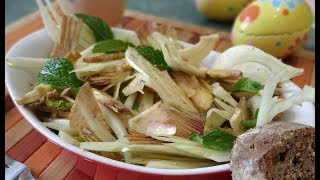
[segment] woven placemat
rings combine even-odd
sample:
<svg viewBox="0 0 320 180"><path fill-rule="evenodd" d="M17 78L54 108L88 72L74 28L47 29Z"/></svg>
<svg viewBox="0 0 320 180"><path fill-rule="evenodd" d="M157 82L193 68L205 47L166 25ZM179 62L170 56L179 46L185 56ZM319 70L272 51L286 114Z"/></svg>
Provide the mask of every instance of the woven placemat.
<svg viewBox="0 0 320 180"><path fill-rule="evenodd" d="M5 106L6 110L5 121L5 153L11 157L29 166L34 176L43 179L128 179L132 180L139 179L187 179L182 177L160 176L154 176L148 175L138 176L131 172L121 172L106 166L93 163L65 150L49 141L29 124L21 115L17 109L13 104L6 89L6 102ZM222 32L216 29L194 25L132 11L126 10L124 16L118 27L135 31L139 34L144 32L146 28L154 28L161 31L174 30L178 39L184 41L192 43L196 43L201 35L216 33L220 34L220 39L214 50L221 52L231 46L231 44L228 32ZM36 12L19 20L5 29L5 47L6 51L17 41L28 34L43 27L39 12ZM314 85L314 52L300 50L291 57L283 60L285 63L305 69L304 74L292 80L301 87L306 84L310 85ZM231 179L230 172L216 176L219 179ZM201 176L210 180L212 177Z"/></svg>

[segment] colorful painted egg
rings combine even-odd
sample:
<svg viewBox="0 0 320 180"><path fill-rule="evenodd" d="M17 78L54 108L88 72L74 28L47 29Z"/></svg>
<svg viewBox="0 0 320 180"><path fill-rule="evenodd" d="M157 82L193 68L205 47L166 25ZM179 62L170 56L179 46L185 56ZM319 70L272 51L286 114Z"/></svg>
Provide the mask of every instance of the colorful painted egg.
<svg viewBox="0 0 320 180"><path fill-rule="evenodd" d="M207 17L208 19L221 20L231 20L235 18L241 10L247 6L253 0L195 0L195 3L197 8L203 16Z"/></svg>
<svg viewBox="0 0 320 180"><path fill-rule="evenodd" d="M231 39L234 45L245 44L250 44L276 57L281 58L291 54L306 40L313 21L313 15L311 9L305 1L301 0L257 0L248 5L237 17L234 23L231 35Z"/></svg>

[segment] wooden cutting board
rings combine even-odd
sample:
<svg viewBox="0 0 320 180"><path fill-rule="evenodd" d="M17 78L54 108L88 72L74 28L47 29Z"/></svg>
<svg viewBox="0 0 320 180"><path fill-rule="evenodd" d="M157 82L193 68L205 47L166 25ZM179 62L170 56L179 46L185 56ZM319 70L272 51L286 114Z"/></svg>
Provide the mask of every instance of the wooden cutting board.
<svg viewBox="0 0 320 180"><path fill-rule="evenodd" d="M29 124L21 115L13 104L6 89L6 96L5 135L5 150L6 154L15 159L26 164L31 168L33 175L42 179L50 179L50 177L56 179L99 179L106 176L104 166L98 165L84 159L79 158L75 155L64 150L60 147L50 142ZM220 34L220 39L214 50L221 52L231 46L229 33L220 31L214 28L205 27L181 22L127 10L122 20L119 24L120 27L138 32L138 34L145 33L146 28L165 32L168 30L175 33L178 39L184 41L192 43L196 43L201 35L216 33ZM5 49L6 51L16 42L23 37L43 27L39 12L36 12L21 19L5 28ZM314 72L315 68L314 53L304 50L298 50L293 56L283 60L286 64L305 69L304 74L292 80L301 87L306 84L314 86ZM230 172L222 179L231 179ZM133 175L130 180L140 178Z"/></svg>

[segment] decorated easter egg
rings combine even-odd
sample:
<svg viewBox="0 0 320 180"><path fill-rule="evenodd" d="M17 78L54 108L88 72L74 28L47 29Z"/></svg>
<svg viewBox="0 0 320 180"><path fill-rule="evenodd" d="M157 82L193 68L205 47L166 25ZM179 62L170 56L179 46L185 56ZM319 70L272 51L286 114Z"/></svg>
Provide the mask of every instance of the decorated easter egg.
<svg viewBox="0 0 320 180"><path fill-rule="evenodd" d="M202 15L209 19L220 20L231 20L235 18L241 10L253 0L195 0L195 3L197 8Z"/></svg>
<svg viewBox="0 0 320 180"><path fill-rule="evenodd" d="M237 17L234 23L231 34L231 39L234 45L247 44L254 46L276 57L280 58L285 57L291 54L306 40L311 27L312 26L313 18L312 12L306 2L302 0L257 0L248 5Z"/></svg>

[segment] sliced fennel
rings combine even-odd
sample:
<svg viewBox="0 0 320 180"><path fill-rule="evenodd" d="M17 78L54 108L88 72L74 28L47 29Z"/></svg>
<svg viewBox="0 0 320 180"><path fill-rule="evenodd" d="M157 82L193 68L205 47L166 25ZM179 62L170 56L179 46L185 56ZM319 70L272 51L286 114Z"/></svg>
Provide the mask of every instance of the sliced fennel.
<svg viewBox="0 0 320 180"><path fill-rule="evenodd" d="M233 107L236 107L238 103L237 102L231 95L231 94L224 89L219 83L216 83L212 84L212 93L213 93L215 97L219 98L221 100L226 102Z"/></svg>
<svg viewBox="0 0 320 180"><path fill-rule="evenodd" d="M46 127L60 131L63 131L72 135L77 135L77 134L76 130L72 129L70 126L70 120L66 119L55 119L57 120L53 120L49 122L43 122L43 123Z"/></svg>
<svg viewBox="0 0 320 180"><path fill-rule="evenodd" d="M184 169L197 168L211 166L218 165L218 164L212 161L199 161L177 160L161 160L155 161L157 160L151 160L153 161L149 161L146 165L146 167L149 167L163 169Z"/></svg>
<svg viewBox="0 0 320 180"><path fill-rule="evenodd" d="M201 146L201 144L197 142L189 140L189 139L177 136L151 136L152 138L162 141L175 143L189 145L197 146Z"/></svg>
<svg viewBox="0 0 320 180"><path fill-rule="evenodd" d="M309 86L305 86L302 91L300 91L283 100L284 101L278 101L277 97L273 97L274 92L278 83L282 78L282 74L278 73L277 72L274 76L270 77L268 81L266 82L265 87L262 91L261 95L262 97L261 102L259 107L259 111L257 119L257 126L261 126L271 122L274 117L278 114L292 107L293 106L298 105L304 102L315 102L315 89Z"/></svg>
<svg viewBox="0 0 320 180"><path fill-rule="evenodd" d="M139 92L142 94L144 94L144 93L143 89L145 85L145 81L146 81L144 76L140 73L138 73L134 79L122 90L122 93L126 96L128 96L134 93Z"/></svg>
<svg viewBox="0 0 320 180"><path fill-rule="evenodd" d="M201 156L182 151L173 147L168 146L164 145L144 144L124 144L117 141L115 142L84 142L80 144L80 148L88 150L96 151L117 152L138 152L157 153L183 156L203 159L203 157Z"/></svg>
<svg viewBox="0 0 320 180"><path fill-rule="evenodd" d="M103 117L105 121L111 128L116 135L118 139L119 138L120 138L127 134L128 134L125 126L120 118L116 113L112 111L107 107L99 103L99 106L102 113Z"/></svg>
<svg viewBox="0 0 320 180"><path fill-rule="evenodd" d="M233 115L230 119L229 121L231 126L235 133L235 134L239 135L245 132L245 128L242 126L241 122L249 119L249 112L247 106L247 99L246 101L245 97L241 97L237 107L236 106L235 111Z"/></svg>
<svg viewBox="0 0 320 180"><path fill-rule="evenodd" d="M122 83L121 81L117 83L114 90L113 97L113 98L117 100L119 98L120 88L120 87Z"/></svg>
<svg viewBox="0 0 320 180"><path fill-rule="evenodd" d="M15 67L26 68L36 68L41 69L44 65L49 59L47 58L39 58L21 57L10 57L12 58L8 58L6 62L11 66Z"/></svg>
<svg viewBox="0 0 320 180"><path fill-rule="evenodd" d="M211 110L207 111L206 120L204 128L204 132L207 132L213 129L215 129L221 127L221 126L226 120L227 119L219 115L221 113L216 111L218 110L209 109Z"/></svg>
<svg viewBox="0 0 320 180"><path fill-rule="evenodd" d="M230 93L225 90L219 83L213 83L212 86L212 93L213 93L215 97L213 101L214 103L217 107L211 108L211 109L207 111L207 118L210 118L210 123L208 123L213 125L214 126L218 126L224 122L222 118L221 120L221 117L227 120L230 120L235 111L235 108L238 104L236 100L232 97ZM216 113L216 115L214 114L211 113ZM216 120L213 118L217 118Z"/></svg>
<svg viewBox="0 0 320 180"><path fill-rule="evenodd" d="M118 39L123 41L125 42L129 42L133 44L135 46L137 46L141 44L140 40L139 40L138 36L135 32L131 31L121 30L113 30L114 35L114 39Z"/></svg>
<svg viewBox="0 0 320 180"><path fill-rule="evenodd" d="M72 136L68 133L64 131L60 130L58 134L60 138L62 138L65 142L69 143L78 147L80 146L80 142L78 141Z"/></svg>
<svg viewBox="0 0 320 180"><path fill-rule="evenodd" d="M230 152L218 151L205 148L196 146L180 144L176 143L170 143L164 145L167 146L175 148L188 153L203 157L203 158L210 159L217 162L228 162L229 160L229 158Z"/></svg>
<svg viewBox="0 0 320 180"><path fill-rule="evenodd" d="M251 97L247 100L247 106L249 109L251 115L254 116L256 111L260 106L261 102L261 95L259 94L257 94ZM264 91L259 91L262 92Z"/></svg>
<svg viewBox="0 0 320 180"><path fill-rule="evenodd" d="M127 98L124 104L127 108L132 109L135 101L138 94L136 93L132 93L134 94L130 94Z"/></svg>
<svg viewBox="0 0 320 180"><path fill-rule="evenodd" d="M303 73L303 69L296 68L292 66L285 64L278 59L266 53L259 49L252 46L246 45L239 45L230 48L222 53L213 64L212 68L219 69L238 69L242 71L245 77L255 77L255 80L262 83L265 78L270 76L270 72L273 73L282 72L283 74L282 80L290 79L294 77ZM247 63L249 62L252 64L240 66L242 64ZM259 68L253 68L257 65ZM257 70L262 69L261 72ZM257 71L252 70L254 69Z"/></svg>
<svg viewBox="0 0 320 180"><path fill-rule="evenodd" d="M103 72L115 72L116 67L121 65L125 63L125 60L123 59L121 60L116 60L107 62L97 63L88 63L82 62L85 63L85 66L79 67L80 68L74 67L76 68L72 71L75 72L76 72L78 78L81 78L87 76L92 75Z"/></svg>
<svg viewBox="0 0 320 180"><path fill-rule="evenodd" d="M141 112L151 107L154 103L154 99L153 92L145 92L145 93L140 95L139 98L139 109L138 107L139 112Z"/></svg>

